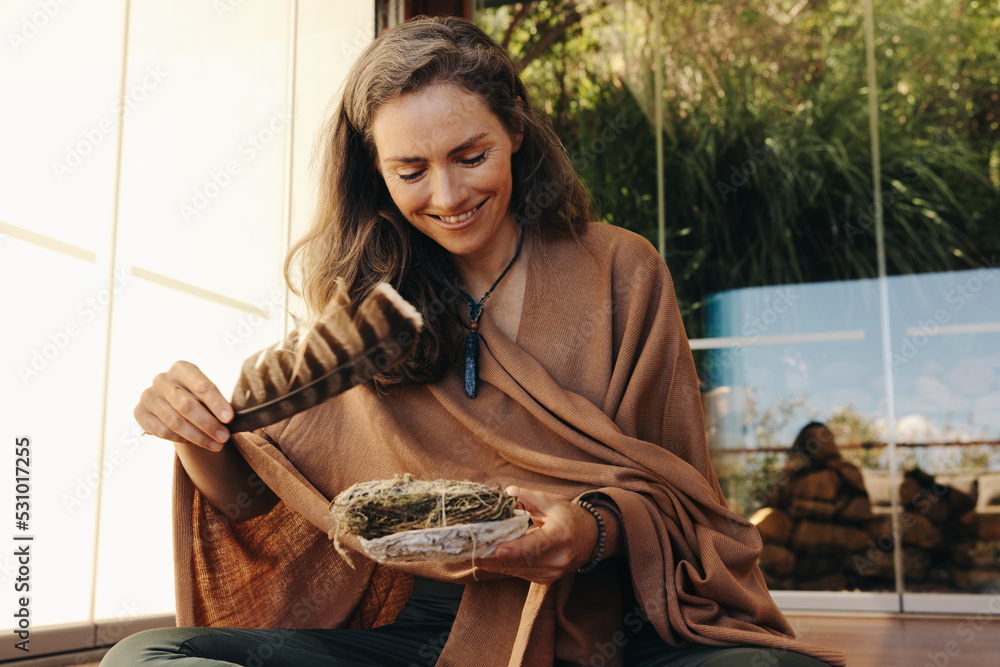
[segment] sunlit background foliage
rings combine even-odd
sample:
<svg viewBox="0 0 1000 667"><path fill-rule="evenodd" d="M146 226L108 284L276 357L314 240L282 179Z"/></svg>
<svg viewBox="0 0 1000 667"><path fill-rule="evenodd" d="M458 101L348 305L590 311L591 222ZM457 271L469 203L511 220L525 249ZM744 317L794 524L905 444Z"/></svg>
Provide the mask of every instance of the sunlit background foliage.
<svg viewBox="0 0 1000 667"><path fill-rule="evenodd" d="M666 252L690 338L703 335L703 296L746 286L868 278L876 275L872 157L862 4L844 1L690 0L670 1L541 0L489 8L480 20L520 63L532 96L552 117L607 221L635 230L657 244L657 176L653 108L655 58L662 65ZM1000 247L1000 1L891 0L876 2L875 44L881 183L889 274L954 270L985 265ZM627 127L615 141L602 141L608 127ZM662 48L655 49L651 26L660 26Z"/></svg>

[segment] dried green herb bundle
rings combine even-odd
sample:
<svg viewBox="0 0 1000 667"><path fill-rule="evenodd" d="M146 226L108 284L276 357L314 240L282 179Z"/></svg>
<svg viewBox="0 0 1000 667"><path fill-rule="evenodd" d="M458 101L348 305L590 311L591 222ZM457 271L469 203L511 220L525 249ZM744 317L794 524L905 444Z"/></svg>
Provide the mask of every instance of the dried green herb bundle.
<svg viewBox="0 0 1000 667"><path fill-rule="evenodd" d="M331 512L337 522L334 538L344 534L354 534L369 540L402 531L507 519L514 515L515 500L499 488L466 481L438 480L430 481L416 480L410 473L387 480L378 480L356 484L337 496L331 505Z"/></svg>

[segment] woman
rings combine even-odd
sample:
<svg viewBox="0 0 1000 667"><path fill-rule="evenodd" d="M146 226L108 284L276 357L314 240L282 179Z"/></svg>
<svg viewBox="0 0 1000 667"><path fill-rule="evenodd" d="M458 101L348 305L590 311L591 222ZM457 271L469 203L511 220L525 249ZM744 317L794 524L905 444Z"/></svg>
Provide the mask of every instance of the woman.
<svg viewBox="0 0 1000 667"><path fill-rule="evenodd" d="M510 57L474 25L457 19L422 19L391 29L362 54L348 78L341 102L326 131L322 194L314 229L291 253L285 275L300 261L303 297L317 312L329 301L340 277L356 304L380 281L387 281L422 312L426 324L417 348L405 365L274 426L229 437L230 406L216 387L191 364L180 362L154 380L134 412L145 431L175 442L178 454L175 532L179 625L213 626L153 631L130 637L109 653L104 664L294 665L417 664L461 665L642 664L822 664L802 651L837 662L838 654L798 644L768 595L755 561L761 544L753 527L727 510L707 455L697 382L665 265L649 244L631 233L594 222L587 194L543 117L534 111ZM475 563L380 566L360 556L349 567L327 540L327 500L354 483L401 473L503 484L531 514L536 528ZM470 336L482 344L478 359L464 353ZM741 643L765 648L717 648Z"/></svg>

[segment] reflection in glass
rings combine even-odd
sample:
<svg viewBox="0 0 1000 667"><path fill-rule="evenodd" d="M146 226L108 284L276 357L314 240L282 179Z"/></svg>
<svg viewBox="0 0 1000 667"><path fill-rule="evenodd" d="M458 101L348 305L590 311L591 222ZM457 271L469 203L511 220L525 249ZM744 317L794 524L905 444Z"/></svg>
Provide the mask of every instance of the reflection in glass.
<svg viewBox="0 0 1000 667"><path fill-rule="evenodd" d="M871 516L856 515L852 527L867 535L861 550L806 554L829 561L795 576L795 567L770 581L775 588L898 590L894 562L903 563L908 591L983 591L1000 582L1000 493L992 476L1000 475L1000 368L995 351L1000 333L1000 278L994 280L1000 248L1000 48L1000 4L897 0L875 2L875 42L866 44L863 3L841 2L578 0L556 3L488 3L479 20L523 66L529 91L550 116L607 221L637 231L658 246L657 203L667 210L665 254L703 385L706 425L721 482L734 509L748 517L761 508L776 477L797 473L787 452L800 428L816 419L830 426L842 460L859 471ZM879 164L874 165L868 104L876 96ZM866 45L875 48L875 87L866 75ZM847 507L853 498L843 478L834 495ZM882 216L885 251L879 254L875 220ZM880 259L886 267L885 293L877 281Z"/></svg>
<svg viewBox="0 0 1000 667"><path fill-rule="evenodd" d="M1000 505L992 501L1000 466L1000 272L997 267L1000 232L1000 44L996 39L1000 8L995 2L896 1L875 3L875 47L882 156L882 184L887 243L886 257L891 273L907 274L894 279L890 305L892 355L900 448L900 521L903 537L903 581L906 592L988 592L1000 588Z"/></svg>

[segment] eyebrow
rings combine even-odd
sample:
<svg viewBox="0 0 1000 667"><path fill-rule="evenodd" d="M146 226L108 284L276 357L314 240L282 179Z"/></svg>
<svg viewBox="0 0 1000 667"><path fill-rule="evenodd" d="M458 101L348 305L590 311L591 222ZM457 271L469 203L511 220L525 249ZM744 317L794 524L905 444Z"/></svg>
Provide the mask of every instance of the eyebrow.
<svg viewBox="0 0 1000 667"><path fill-rule="evenodd" d="M448 152L448 158L469 149L489 134L486 132L482 132L467 139L461 144L455 147ZM414 157L396 156L394 157L386 158L385 162L415 163L427 161L421 157Z"/></svg>

